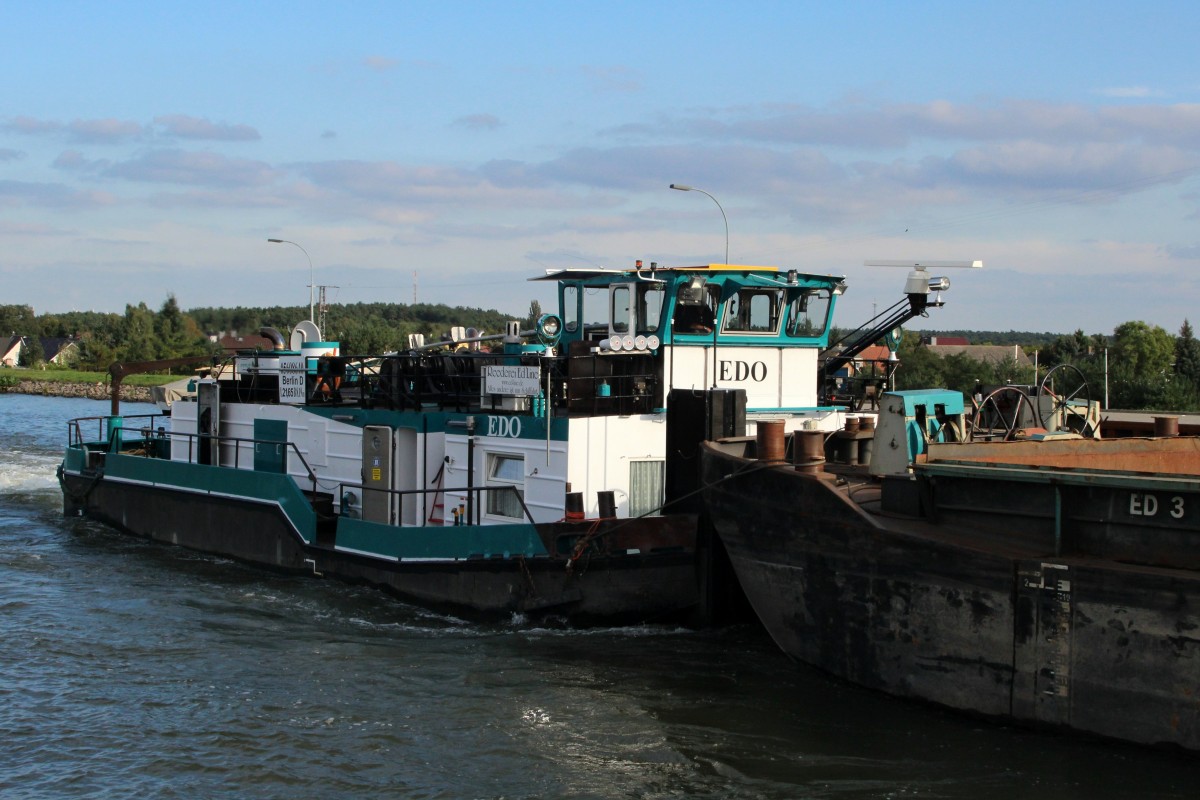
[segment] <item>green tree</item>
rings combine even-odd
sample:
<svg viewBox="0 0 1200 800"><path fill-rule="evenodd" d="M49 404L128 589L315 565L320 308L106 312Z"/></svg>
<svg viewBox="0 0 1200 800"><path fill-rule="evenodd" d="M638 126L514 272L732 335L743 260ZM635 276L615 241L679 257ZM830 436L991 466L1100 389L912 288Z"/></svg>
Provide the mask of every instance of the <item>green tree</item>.
<svg viewBox="0 0 1200 800"><path fill-rule="evenodd" d="M539 319L544 315L539 301L535 299L531 301L528 316L525 321L527 330L531 330L535 328Z"/></svg>
<svg viewBox="0 0 1200 800"><path fill-rule="evenodd" d="M96 371L105 371L111 363L117 360L117 350L115 344L111 338L104 335L103 331L86 331L81 336L79 342L79 355L77 365L82 369Z"/></svg>
<svg viewBox="0 0 1200 800"><path fill-rule="evenodd" d="M399 330L394 326L390 326L378 319L362 319L352 316L338 321L330 320L331 332L336 330L341 352L357 354L380 354L401 349Z"/></svg>
<svg viewBox="0 0 1200 800"><path fill-rule="evenodd" d="M157 339L156 348L157 358L173 358L206 354L211 349L208 340L193 319L180 310L173 295L169 295L154 320L154 328Z"/></svg>
<svg viewBox="0 0 1200 800"><path fill-rule="evenodd" d="M1185 319L1180 329L1179 335L1175 342L1175 362L1174 373L1186 383L1200 391L1200 343L1195 339L1193 331L1189 321Z"/></svg>
<svg viewBox="0 0 1200 800"><path fill-rule="evenodd" d="M1153 326L1141 321L1129 321L1121 324L1115 329L1109 355L1109 370L1112 407L1133 409L1164 408L1169 399L1168 385L1172 378L1171 364L1175 351L1175 342L1169 333L1159 326Z"/></svg>
<svg viewBox="0 0 1200 800"><path fill-rule="evenodd" d="M37 326L37 319L31 306L25 305L0 305L0 335L32 335L40 332Z"/></svg>
<svg viewBox="0 0 1200 800"><path fill-rule="evenodd" d="M154 320L154 328L156 339L156 358L167 358L181 355L190 343L186 322L183 313L179 308L174 295L169 295Z"/></svg>
<svg viewBox="0 0 1200 800"><path fill-rule="evenodd" d="M920 337L906 334L901 342L897 353L900 363L895 373L897 389L944 388L945 378L945 362L938 356L933 354L920 343Z"/></svg>
<svg viewBox="0 0 1200 800"><path fill-rule="evenodd" d="M20 365L26 367L34 367L45 362L45 354L39 336L24 336L20 356Z"/></svg>
<svg viewBox="0 0 1200 800"><path fill-rule="evenodd" d="M138 306L126 305L124 324L121 336L121 343L119 357L125 361L131 362L152 360L158 358L158 349L154 314L143 301Z"/></svg>

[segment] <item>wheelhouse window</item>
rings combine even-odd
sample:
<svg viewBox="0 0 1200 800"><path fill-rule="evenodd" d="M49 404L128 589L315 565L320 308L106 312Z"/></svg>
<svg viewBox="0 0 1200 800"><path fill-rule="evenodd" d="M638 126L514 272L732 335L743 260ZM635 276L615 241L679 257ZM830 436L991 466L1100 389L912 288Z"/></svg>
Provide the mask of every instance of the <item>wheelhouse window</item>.
<svg viewBox="0 0 1200 800"><path fill-rule="evenodd" d="M613 333L622 334L633 332L647 334L656 332L660 325L664 294L661 284L621 284L611 287L611 329Z"/></svg>
<svg viewBox="0 0 1200 800"><path fill-rule="evenodd" d="M525 486L524 459L521 455L497 453L488 453L487 458L487 490L486 511L488 515L517 519L525 519L522 504Z"/></svg>
<svg viewBox="0 0 1200 800"><path fill-rule="evenodd" d="M563 288L561 306L561 311L565 333L574 333L578 330L579 322L579 287L575 285L568 285Z"/></svg>
<svg viewBox="0 0 1200 800"><path fill-rule="evenodd" d="M711 334L715 323L717 303L717 287L705 284L702 280L681 284L676 295L673 325L674 332L680 334Z"/></svg>
<svg viewBox="0 0 1200 800"><path fill-rule="evenodd" d="M590 338L594 336L604 337L608 335L609 326L611 317L609 305L610 297L609 286L583 286L582 322L585 334Z"/></svg>
<svg viewBox="0 0 1200 800"><path fill-rule="evenodd" d="M784 289L743 288L727 301L723 325L723 332L758 334L774 334L778 332L784 304Z"/></svg>
<svg viewBox="0 0 1200 800"><path fill-rule="evenodd" d="M824 334L828 321L830 307L831 293L829 289L804 289L789 302L788 318L786 331L789 336L798 337L816 337Z"/></svg>
<svg viewBox="0 0 1200 800"><path fill-rule="evenodd" d="M637 285L637 328L639 333L647 334L657 332L660 326L665 296L663 285L658 283Z"/></svg>
<svg viewBox="0 0 1200 800"><path fill-rule="evenodd" d="M615 333L622 334L630 332L630 327L632 315L631 294L630 285L619 285L613 287L611 293L611 330Z"/></svg>

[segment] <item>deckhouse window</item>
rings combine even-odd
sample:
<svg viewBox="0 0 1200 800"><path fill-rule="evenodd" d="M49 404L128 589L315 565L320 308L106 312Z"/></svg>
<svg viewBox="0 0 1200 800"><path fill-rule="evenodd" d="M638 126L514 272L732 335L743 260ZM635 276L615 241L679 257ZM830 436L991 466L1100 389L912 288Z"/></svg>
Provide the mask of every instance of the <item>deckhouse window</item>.
<svg viewBox="0 0 1200 800"><path fill-rule="evenodd" d="M789 306L788 319L786 331L789 336L800 337L814 337L822 335L826 329L829 313L831 296L829 289L807 289L793 298Z"/></svg>
<svg viewBox="0 0 1200 800"><path fill-rule="evenodd" d="M523 455L488 453L487 458L487 484L489 488L487 492L486 510L489 515L518 519L523 519L522 503L525 483ZM504 487L515 487L515 492L509 489Z"/></svg>
<svg viewBox="0 0 1200 800"><path fill-rule="evenodd" d="M661 460L654 461L631 461L630 467L629 517L634 518L649 514L660 515L665 501L665 462Z"/></svg>
<svg viewBox="0 0 1200 800"><path fill-rule="evenodd" d="M723 326L725 332L772 334L778 332L785 292L781 289L743 288L727 302Z"/></svg>

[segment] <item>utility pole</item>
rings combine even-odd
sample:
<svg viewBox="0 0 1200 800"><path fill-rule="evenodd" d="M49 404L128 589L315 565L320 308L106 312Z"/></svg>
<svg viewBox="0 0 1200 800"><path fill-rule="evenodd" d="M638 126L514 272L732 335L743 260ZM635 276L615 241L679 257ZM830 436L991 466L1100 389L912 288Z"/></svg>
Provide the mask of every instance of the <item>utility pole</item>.
<svg viewBox="0 0 1200 800"><path fill-rule="evenodd" d="M319 300L318 304L319 328L324 339L328 340L328 336L325 330L326 320L326 289L331 288L336 289L340 288L339 286L325 285L319 285Z"/></svg>

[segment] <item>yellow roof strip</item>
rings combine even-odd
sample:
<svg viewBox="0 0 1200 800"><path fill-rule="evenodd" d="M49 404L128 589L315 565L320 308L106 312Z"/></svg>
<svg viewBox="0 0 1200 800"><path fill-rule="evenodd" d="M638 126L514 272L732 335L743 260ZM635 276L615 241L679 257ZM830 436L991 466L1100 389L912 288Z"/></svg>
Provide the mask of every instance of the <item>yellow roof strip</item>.
<svg viewBox="0 0 1200 800"><path fill-rule="evenodd" d="M768 271L779 272L778 268L773 266L733 265L735 264L708 264L706 265L680 267L659 267L660 271L665 270L692 271L690 270L731 271Z"/></svg>

